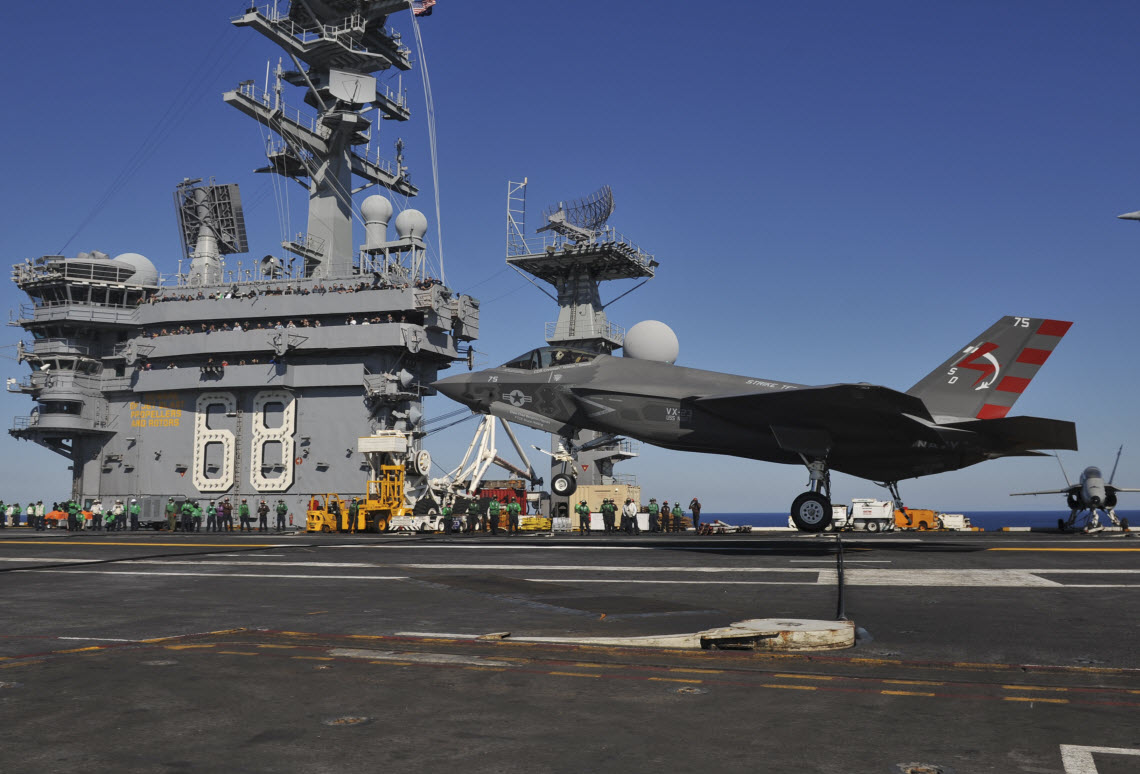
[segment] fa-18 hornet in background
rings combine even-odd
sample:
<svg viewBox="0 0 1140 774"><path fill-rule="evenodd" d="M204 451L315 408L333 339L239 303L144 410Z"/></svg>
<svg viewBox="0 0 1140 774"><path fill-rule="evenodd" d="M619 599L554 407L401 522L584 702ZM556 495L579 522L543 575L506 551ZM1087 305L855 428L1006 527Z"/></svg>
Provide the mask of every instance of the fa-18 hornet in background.
<svg viewBox="0 0 1140 774"><path fill-rule="evenodd" d="M566 347L541 347L498 367L435 381L437 390L475 410L561 436L568 450L580 429L627 436L668 449L730 455L778 463L806 465L810 489L794 499L790 514L798 529L817 533L831 521L831 470L882 483L902 507L897 485L901 480L964 468L986 460L1010 456L1043 456L1039 450L1077 449L1073 422L1007 414L1072 324L1064 321L1005 316L905 392L861 382L814 386L686 368L671 363L630 357L619 357ZM571 495L577 486L572 474L560 473L550 482L555 495Z"/></svg>
<svg viewBox="0 0 1140 774"><path fill-rule="evenodd" d="M1066 502L1071 511L1068 520L1058 519L1058 526L1062 531L1072 528L1080 514L1086 513L1084 531L1101 530L1098 511L1103 511L1114 525L1121 526L1121 520L1116 517L1117 492L1140 492L1140 489L1118 487L1113 484L1123 446L1118 449L1115 463L1107 484L1100 469L1094 466L1085 468L1076 484L1071 484L1062 464L1061 469L1066 482L1066 489L1015 493L1010 496L1053 494L1066 494ZM1124 526L1128 526L1125 519Z"/></svg>

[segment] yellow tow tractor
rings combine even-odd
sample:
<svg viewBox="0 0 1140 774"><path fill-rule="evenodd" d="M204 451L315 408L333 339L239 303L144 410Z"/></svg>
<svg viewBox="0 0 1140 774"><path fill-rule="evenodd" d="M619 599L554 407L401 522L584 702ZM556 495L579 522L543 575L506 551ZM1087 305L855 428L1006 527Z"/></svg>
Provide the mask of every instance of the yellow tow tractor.
<svg viewBox="0 0 1140 774"><path fill-rule="evenodd" d="M371 532L388 531L393 518L400 517L411 511L406 508L405 489L405 470L403 465L380 465L379 470L380 478L368 480L366 497L359 505L358 519L363 523L363 530Z"/></svg>
<svg viewBox="0 0 1140 774"><path fill-rule="evenodd" d="M315 495L311 498L307 512L306 532L321 532L325 533L350 531L350 525L348 517L348 505L336 493L329 493L322 495Z"/></svg>

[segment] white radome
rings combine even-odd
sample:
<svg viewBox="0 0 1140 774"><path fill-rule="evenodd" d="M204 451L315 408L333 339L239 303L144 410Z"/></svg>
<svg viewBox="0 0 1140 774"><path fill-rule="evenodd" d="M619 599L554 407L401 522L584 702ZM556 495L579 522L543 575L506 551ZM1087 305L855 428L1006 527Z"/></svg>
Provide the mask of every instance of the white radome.
<svg viewBox="0 0 1140 774"><path fill-rule="evenodd" d="M676 335L668 325L656 320L646 320L636 324L626 334L623 346L623 357L674 364L679 354L679 343Z"/></svg>
<svg viewBox="0 0 1140 774"><path fill-rule="evenodd" d="M395 221L395 227L398 237L402 239L411 237L419 239L425 235L428 227L427 217L420 211L413 209L406 209L398 215Z"/></svg>
<svg viewBox="0 0 1140 774"><path fill-rule="evenodd" d="M135 271L128 281L129 284L144 285L150 286L157 285L159 276L156 266L146 257L137 253L125 253L114 257L113 261L124 263L133 267Z"/></svg>
<svg viewBox="0 0 1140 774"><path fill-rule="evenodd" d="M360 206L361 213L363 218L366 223L382 223L386 226L390 219L393 212L393 206L391 202L387 197L377 194L373 194L364 199Z"/></svg>

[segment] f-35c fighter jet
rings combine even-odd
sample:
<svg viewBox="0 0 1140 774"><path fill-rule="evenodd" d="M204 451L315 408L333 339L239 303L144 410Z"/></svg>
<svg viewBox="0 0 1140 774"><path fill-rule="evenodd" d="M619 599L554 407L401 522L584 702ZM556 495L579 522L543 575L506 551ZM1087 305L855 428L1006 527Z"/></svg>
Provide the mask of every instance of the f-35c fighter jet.
<svg viewBox="0 0 1140 774"><path fill-rule="evenodd" d="M963 468L987 460L1010 456L1041 456L1040 449L1077 449L1075 426L1072 422L1024 416L1008 417L1008 412L1072 324L1064 321L1006 316L905 392L865 383L814 386L686 368L663 362L619 357L566 347L542 347L498 367L436 381L435 389L475 410L559 435L570 450L579 429L630 437L665 448L734 456L808 467L811 487L792 502L791 517L800 531L819 532L831 523L830 470L886 484L901 508L898 481ZM550 484L555 495L572 495L576 485L572 477L561 473Z"/></svg>

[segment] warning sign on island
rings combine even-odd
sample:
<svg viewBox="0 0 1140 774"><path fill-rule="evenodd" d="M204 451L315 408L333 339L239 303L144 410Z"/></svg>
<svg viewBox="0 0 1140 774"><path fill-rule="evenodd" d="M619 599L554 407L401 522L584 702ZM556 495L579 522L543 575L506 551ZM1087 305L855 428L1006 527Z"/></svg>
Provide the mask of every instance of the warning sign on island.
<svg viewBox="0 0 1140 774"><path fill-rule="evenodd" d="M154 428L179 427L185 403L184 397L176 393L156 393L147 397L146 402L130 402L131 427Z"/></svg>

